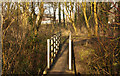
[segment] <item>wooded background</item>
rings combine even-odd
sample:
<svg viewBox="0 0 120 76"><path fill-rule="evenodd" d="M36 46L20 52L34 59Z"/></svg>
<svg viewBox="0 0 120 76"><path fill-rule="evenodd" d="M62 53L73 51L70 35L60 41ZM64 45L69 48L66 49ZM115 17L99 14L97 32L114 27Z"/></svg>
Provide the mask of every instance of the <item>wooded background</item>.
<svg viewBox="0 0 120 76"><path fill-rule="evenodd" d="M19 2L21 3L15 2L2 2L2 27L1 25L2 31L2 58L3 62L2 65L3 65L2 69L3 69L2 73L5 74L42 74L42 71L45 69L46 65L46 40L53 34L59 31L62 31L64 36L67 36L70 31L71 31L73 35L78 36L83 36L94 37L99 39L98 45L101 45L97 48L96 46L97 53L95 53L96 57L98 57L94 59L102 59L97 63L91 63L91 67L94 67L95 71L99 74L116 74L120 73L120 68L117 66L120 66L120 53L119 49L120 43L119 44L120 36L120 2L115 2L117 3L111 2L81 2L83 3L77 2ZM49 23L44 23L45 21ZM115 69L112 68L115 67Z"/></svg>

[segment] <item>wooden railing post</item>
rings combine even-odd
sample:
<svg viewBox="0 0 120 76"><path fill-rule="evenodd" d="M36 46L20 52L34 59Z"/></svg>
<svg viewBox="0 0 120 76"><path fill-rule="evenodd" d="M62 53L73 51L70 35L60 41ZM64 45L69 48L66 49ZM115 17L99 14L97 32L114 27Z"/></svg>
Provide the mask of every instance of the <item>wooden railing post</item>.
<svg viewBox="0 0 120 76"><path fill-rule="evenodd" d="M53 43L54 49L54 59L56 55L56 36L55 34L53 40L54 38L54 45Z"/></svg>
<svg viewBox="0 0 120 76"><path fill-rule="evenodd" d="M47 67L49 70L50 66L50 39L47 39Z"/></svg>
<svg viewBox="0 0 120 76"><path fill-rule="evenodd" d="M71 60L72 56L71 51L71 33L70 31L69 38L69 70L73 69L71 67Z"/></svg>
<svg viewBox="0 0 120 76"><path fill-rule="evenodd" d="M59 49L60 45L60 33L54 35L49 39L47 39L47 67L49 70L52 63L53 63Z"/></svg>
<svg viewBox="0 0 120 76"><path fill-rule="evenodd" d="M51 37L51 46L50 44L51 51L50 49L51 53L50 56L51 54L51 65L53 63L54 53L54 44L53 37Z"/></svg>
<svg viewBox="0 0 120 76"><path fill-rule="evenodd" d="M57 42L58 38L56 35L56 42L55 40L56 48L55 46L56 50L56 55L58 51L57 43L58 44Z"/></svg>

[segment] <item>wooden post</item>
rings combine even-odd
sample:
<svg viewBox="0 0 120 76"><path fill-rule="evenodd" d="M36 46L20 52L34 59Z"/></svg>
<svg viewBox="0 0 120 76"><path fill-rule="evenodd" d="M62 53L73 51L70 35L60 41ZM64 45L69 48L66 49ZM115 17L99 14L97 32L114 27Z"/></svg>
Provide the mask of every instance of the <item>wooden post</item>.
<svg viewBox="0 0 120 76"><path fill-rule="evenodd" d="M49 70L50 66L50 39L47 39L47 67Z"/></svg>
<svg viewBox="0 0 120 76"><path fill-rule="evenodd" d="M60 46L60 34L59 32L58 39L58 46Z"/></svg>
<svg viewBox="0 0 120 76"><path fill-rule="evenodd" d="M54 58L56 55L56 37L55 39L56 36L54 34L54 45L53 43L54 49Z"/></svg>
<svg viewBox="0 0 120 76"><path fill-rule="evenodd" d="M56 38L56 43L55 41L56 47L56 55L58 51L57 46L57 35Z"/></svg>
<svg viewBox="0 0 120 76"><path fill-rule="evenodd" d="M50 52L51 56L51 65L53 63L54 51L54 46L53 37L51 37L51 46L50 44L51 50L50 49L51 53Z"/></svg>
<svg viewBox="0 0 120 76"><path fill-rule="evenodd" d="M70 31L69 38L69 70L73 69L71 67L71 59L72 58L71 54L72 56L71 51L71 33Z"/></svg>

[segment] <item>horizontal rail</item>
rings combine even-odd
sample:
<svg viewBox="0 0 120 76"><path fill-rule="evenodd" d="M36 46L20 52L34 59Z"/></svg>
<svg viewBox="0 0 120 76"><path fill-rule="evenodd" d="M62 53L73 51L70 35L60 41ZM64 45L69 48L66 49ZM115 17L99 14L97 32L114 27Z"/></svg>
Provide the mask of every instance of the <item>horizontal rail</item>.
<svg viewBox="0 0 120 76"><path fill-rule="evenodd" d="M60 46L60 39L61 33L60 32L56 34L55 34L49 39L47 39L47 68L50 69L50 67L53 63L56 56L59 50Z"/></svg>
<svg viewBox="0 0 120 76"><path fill-rule="evenodd" d="M43 74L46 74L49 68L50 70L51 66L53 63L57 55L60 48L60 45L61 41L60 43L61 39L61 33L60 32L56 34L55 34L49 39L47 39L47 67L44 71ZM71 37L71 32L69 35L69 63L68 67L69 65L69 70L72 70L72 44L71 40L72 42Z"/></svg>

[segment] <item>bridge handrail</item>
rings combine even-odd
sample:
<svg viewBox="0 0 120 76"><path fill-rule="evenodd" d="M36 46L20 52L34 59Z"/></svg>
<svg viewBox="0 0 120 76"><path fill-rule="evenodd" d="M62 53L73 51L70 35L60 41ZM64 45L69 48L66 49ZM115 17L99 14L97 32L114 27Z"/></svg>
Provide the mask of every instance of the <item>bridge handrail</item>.
<svg viewBox="0 0 120 76"><path fill-rule="evenodd" d="M55 59L57 54L59 50L60 44L60 40L61 32L57 32L59 33L53 35L50 39L47 39L47 68L50 69L50 66L53 64L54 60Z"/></svg>
<svg viewBox="0 0 120 76"><path fill-rule="evenodd" d="M58 52L60 48L60 43L61 39L60 41L61 37L60 39L61 35L61 32L57 32L59 33L53 35L50 39L47 39L47 66L44 71L43 74L46 74L49 68L50 70L51 66L54 61L54 59L55 59ZM69 34L69 70L72 70L72 43L71 40L72 42L71 35L71 31Z"/></svg>
<svg viewBox="0 0 120 76"><path fill-rule="evenodd" d="M56 56L60 48L60 39L61 33L60 32L56 34L55 34L49 39L47 39L47 67L49 70L52 63L53 63ZM73 69L72 68L72 49L71 36L71 31L69 34L69 70Z"/></svg>

